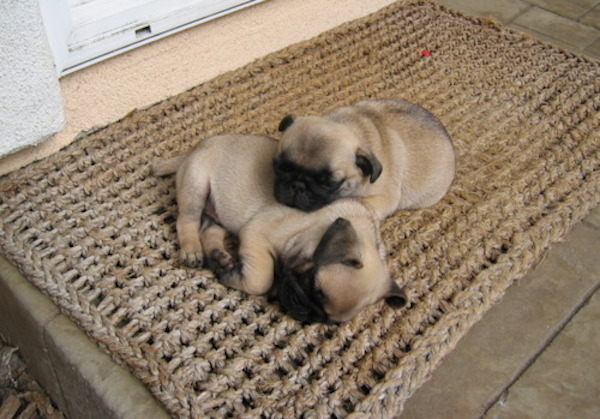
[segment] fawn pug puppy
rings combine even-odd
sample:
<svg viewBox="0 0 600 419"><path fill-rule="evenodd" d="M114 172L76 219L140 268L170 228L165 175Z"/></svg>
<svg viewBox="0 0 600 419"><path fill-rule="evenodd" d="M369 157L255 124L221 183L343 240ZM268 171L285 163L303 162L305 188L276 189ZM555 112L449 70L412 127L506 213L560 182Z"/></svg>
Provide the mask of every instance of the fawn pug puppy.
<svg viewBox="0 0 600 419"><path fill-rule="evenodd" d="M320 208L342 197L362 197L374 210L381 220L399 209L411 209L428 207L438 202L445 194L451 185L455 171L455 155L451 139L442 125L431 113L421 107L403 100L386 99L361 101L353 105L336 108L322 116L285 116L278 127L283 133L273 165L275 173L275 196L278 201L286 205L310 211Z"/></svg>
<svg viewBox="0 0 600 419"><path fill-rule="evenodd" d="M177 228L181 261L188 266L202 265L203 259L225 285L256 295L274 292L285 310L300 321L346 321L358 314L364 307L383 298L390 306L401 307L407 302L404 293L390 277L384 258L385 251L375 215L369 207L357 199L340 200L317 211L308 213L279 204L273 197L273 171L271 166L277 147L277 141L267 137L244 135L222 135L204 140L186 156L180 156L155 165L152 170L159 176L176 172L176 194L178 206ZM224 246L225 229L239 235L239 260L234 260Z"/></svg>

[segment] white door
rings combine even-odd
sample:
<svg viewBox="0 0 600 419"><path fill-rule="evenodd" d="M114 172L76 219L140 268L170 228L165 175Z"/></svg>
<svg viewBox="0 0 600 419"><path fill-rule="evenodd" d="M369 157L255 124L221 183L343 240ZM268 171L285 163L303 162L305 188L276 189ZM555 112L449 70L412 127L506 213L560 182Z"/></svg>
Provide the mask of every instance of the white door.
<svg viewBox="0 0 600 419"><path fill-rule="evenodd" d="M54 55L58 74L64 75L86 66L165 36L257 3L264 0L41 0L40 2L50 45Z"/></svg>

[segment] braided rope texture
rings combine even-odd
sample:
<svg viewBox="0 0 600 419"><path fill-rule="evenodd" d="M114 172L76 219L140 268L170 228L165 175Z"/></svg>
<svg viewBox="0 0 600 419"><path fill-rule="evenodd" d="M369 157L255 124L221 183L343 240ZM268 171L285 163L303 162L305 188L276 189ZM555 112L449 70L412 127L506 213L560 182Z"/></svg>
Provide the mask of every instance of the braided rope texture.
<svg viewBox="0 0 600 419"><path fill-rule="evenodd" d="M558 241L600 201L599 146L600 65L484 20L474 19L424 0L397 2L372 15L341 26L308 41L293 45L105 127L50 157L0 179L0 250L105 350L143 382L175 417L344 417L349 416L390 417L402 411L404 401L418 388L475 322L501 298L507 288L540 261L550 244ZM277 135L276 128L282 115L318 113L365 98L400 97L426 107L443 121L455 143L459 161L455 183L443 201L429 209L397 212L382 224L391 275L406 289L410 304L397 312L381 303L368 307L357 319L342 325L302 325L283 314L274 303L220 286L209 271L180 268L175 228L176 207L173 178L153 178L150 163L187 151L204 137L229 132Z"/></svg>

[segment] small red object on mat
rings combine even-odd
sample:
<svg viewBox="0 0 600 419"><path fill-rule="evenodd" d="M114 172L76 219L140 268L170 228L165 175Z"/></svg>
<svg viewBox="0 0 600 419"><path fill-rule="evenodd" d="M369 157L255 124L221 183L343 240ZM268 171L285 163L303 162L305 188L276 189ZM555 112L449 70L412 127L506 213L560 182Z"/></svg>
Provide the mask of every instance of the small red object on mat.
<svg viewBox="0 0 600 419"><path fill-rule="evenodd" d="M433 54L428 50L423 50L420 52L421 56L430 56Z"/></svg>

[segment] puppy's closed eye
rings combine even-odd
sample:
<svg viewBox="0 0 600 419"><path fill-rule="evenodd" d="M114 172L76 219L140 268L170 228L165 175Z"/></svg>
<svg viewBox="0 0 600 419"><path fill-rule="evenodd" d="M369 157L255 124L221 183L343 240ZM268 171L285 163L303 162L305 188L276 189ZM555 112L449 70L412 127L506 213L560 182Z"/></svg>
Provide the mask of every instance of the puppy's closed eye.
<svg viewBox="0 0 600 419"><path fill-rule="evenodd" d="M363 266L362 262L359 259L355 258L352 258L342 261L343 264L349 266L350 266L356 269L361 269Z"/></svg>

